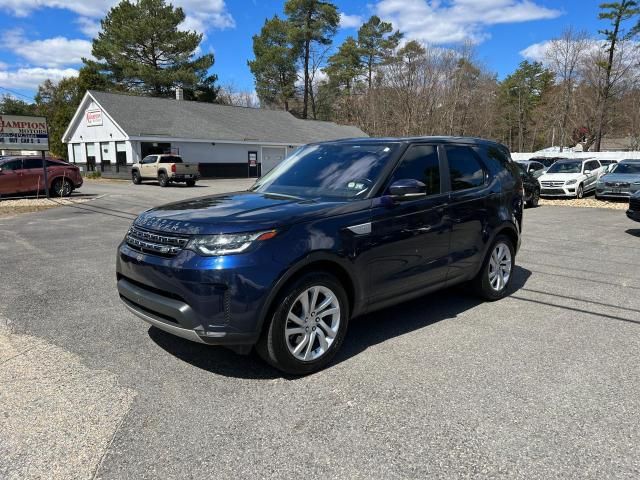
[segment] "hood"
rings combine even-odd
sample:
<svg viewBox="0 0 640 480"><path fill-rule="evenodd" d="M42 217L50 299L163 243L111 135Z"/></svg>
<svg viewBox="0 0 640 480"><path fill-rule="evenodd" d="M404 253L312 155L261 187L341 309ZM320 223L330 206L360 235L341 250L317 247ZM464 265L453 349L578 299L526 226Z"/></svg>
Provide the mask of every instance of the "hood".
<svg viewBox="0 0 640 480"><path fill-rule="evenodd" d="M607 182L632 183L636 182L640 182L640 174L626 173L628 174L618 174L614 173L604 175L600 179L600 181Z"/></svg>
<svg viewBox="0 0 640 480"><path fill-rule="evenodd" d="M234 233L265 230L276 228L323 216L328 216L346 213L363 207L361 201L347 202L325 201L317 199L299 199L283 195L249 192L235 192L186 200L157 207L142 213L135 221L135 225L157 231L182 234L201 234Z"/></svg>

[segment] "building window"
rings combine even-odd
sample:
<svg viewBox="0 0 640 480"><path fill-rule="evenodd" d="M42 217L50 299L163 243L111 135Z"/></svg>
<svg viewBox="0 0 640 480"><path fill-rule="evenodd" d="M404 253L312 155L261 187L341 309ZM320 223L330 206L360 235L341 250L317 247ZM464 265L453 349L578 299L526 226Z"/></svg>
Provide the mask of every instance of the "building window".
<svg viewBox="0 0 640 480"><path fill-rule="evenodd" d="M72 144L73 163L77 163L78 162L82 163L82 153L81 144L77 143L76 144Z"/></svg>

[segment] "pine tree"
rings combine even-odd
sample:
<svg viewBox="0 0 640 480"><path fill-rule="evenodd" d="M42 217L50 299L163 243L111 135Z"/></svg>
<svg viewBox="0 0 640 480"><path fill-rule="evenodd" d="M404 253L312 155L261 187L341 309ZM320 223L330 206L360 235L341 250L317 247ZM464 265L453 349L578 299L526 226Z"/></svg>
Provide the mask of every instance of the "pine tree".
<svg viewBox="0 0 640 480"><path fill-rule="evenodd" d="M637 27L626 34L622 28L622 23L640 14L640 9L637 2L632 0L622 0L622 1L610 3L604 3L600 5L600 9L604 11L599 13L599 19L610 20L612 29L601 30L600 33L604 35L607 43L606 47L607 55L606 63L602 66L605 71L605 77L602 87L599 92L599 99L598 118L596 128L595 151L600 151L602 138L603 137L607 114L607 107L613 85L612 74L616 49L620 41L627 39L634 35L637 31Z"/></svg>
<svg viewBox="0 0 640 480"><path fill-rule="evenodd" d="M288 23L275 15L272 19L266 20L259 35L253 36L253 48L255 59L248 62L248 66L255 78L256 92L263 105L282 106L285 110L289 111L289 101L293 98L295 91L295 81L297 77L296 64L298 54L291 44Z"/></svg>
<svg viewBox="0 0 640 480"><path fill-rule="evenodd" d="M391 23L381 21L380 18L374 15L365 23L360 28L358 32L358 44L362 57L362 61L366 68L368 84L368 88L371 89L374 69L378 65L395 50L398 46L403 34L398 31L393 32L393 27Z"/></svg>
<svg viewBox="0 0 640 480"><path fill-rule="evenodd" d="M185 89L185 93L197 99L214 100L217 90L215 86L216 76L208 73L210 68L214 63L214 56L210 54L196 57L195 52L202 39L203 35L192 31L182 31L178 28L185 18L182 8L176 8L162 0L141 0L134 2L124 0L110 10L101 23L102 30L93 42L92 54L98 61L94 63L86 62L97 67L109 80L122 89L157 96L172 96L172 90L178 86Z"/></svg>
<svg viewBox="0 0 640 480"><path fill-rule="evenodd" d="M361 62L361 51L356 41L353 37L348 37L343 43L335 54L328 59L328 65L324 70L329 77L331 84L340 88L344 87L347 92L351 91L354 82L363 72L363 66Z"/></svg>
<svg viewBox="0 0 640 480"><path fill-rule="evenodd" d="M311 50L314 43L322 45L329 45L337 30L339 19L337 7L332 2L317 0L287 0L285 7L289 29L290 38L302 61L304 81L303 94L303 105L302 118L308 118L309 93L311 88L310 75L310 62Z"/></svg>

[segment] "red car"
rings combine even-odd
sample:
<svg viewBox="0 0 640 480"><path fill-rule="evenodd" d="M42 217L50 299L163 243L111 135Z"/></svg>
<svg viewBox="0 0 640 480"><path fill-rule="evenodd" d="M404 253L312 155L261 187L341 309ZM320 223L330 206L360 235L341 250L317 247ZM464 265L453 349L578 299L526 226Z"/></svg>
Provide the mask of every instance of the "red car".
<svg viewBox="0 0 640 480"><path fill-rule="evenodd" d="M13 157L0 157L0 196L22 194L37 192L43 194L45 190L43 166L41 157ZM78 167L58 159L47 157L45 159L47 167L47 172L50 194L61 197L69 195L83 184L83 180Z"/></svg>

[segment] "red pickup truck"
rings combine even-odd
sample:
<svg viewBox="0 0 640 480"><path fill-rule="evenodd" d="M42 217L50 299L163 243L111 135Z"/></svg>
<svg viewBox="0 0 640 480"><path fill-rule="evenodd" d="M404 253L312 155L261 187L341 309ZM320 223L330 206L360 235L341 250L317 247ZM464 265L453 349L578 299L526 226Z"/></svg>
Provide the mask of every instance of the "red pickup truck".
<svg viewBox="0 0 640 480"><path fill-rule="evenodd" d="M8 157L0 157L0 196L15 195L37 192L44 194L45 188L42 158L33 156L10 156ZM47 157L45 159L47 167L47 174L50 194L61 197L70 195L76 189L81 187L83 180L78 167L58 159Z"/></svg>

